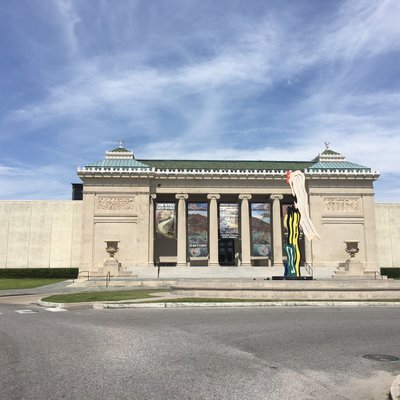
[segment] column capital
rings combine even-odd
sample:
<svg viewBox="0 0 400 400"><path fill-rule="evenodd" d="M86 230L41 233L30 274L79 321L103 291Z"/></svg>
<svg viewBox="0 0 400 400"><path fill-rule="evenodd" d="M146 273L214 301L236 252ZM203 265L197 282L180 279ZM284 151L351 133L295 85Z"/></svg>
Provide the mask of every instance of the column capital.
<svg viewBox="0 0 400 400"><path fill-rule="evenodd" d="M175 198L181 200L179 199L184 199L184 200L188 199L189 195L188 197L188 194L179 193L175 195Z"/></svg>
<svg viewBox="0 0 400 400"><path fill-rule="evenodd" d="M273 200L281 200L283 199L283 195L279 194L272 194L271 196L270 194L270 199Z"/></svg>
<svg viewBox="0 0 400 400"><path fill-rule="evenodd" d="M207 199L216 199L216 200L220 199L220 195L215 193L211 193L207 195Z"/></svg>
<svg viewBox="0 0 400 400"><path fill-rule="evenodd" d="M250 194L239 194L239 199L242 200L250 200L252 197L252 195Z"/></svg>
<svg viewBox="0 0 400 400"><path fill-rule="evenodd" d="M158 194L150 194L150 198L153 200L156 199L157 195Z"/></svg>

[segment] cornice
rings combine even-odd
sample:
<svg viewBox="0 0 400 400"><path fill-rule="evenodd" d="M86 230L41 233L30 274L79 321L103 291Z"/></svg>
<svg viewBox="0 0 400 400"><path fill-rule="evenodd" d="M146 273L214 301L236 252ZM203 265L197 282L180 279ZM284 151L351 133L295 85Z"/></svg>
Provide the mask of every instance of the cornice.
<svg viewBox="0 0 400 400"><path fill-rule="evenodd" d="M253 179L271 179L284 180L286 171L282 170L214 170L185 169L181 170L177 169L172 170L166 169L120 168L78 168L77 174L81 178L89 177L94 178L135 178L188 179L244 179L248 178ZM373 172L366 170L306 170L304 172L307 179L361 179L376 180L379 176L379 172Z"/></svg>

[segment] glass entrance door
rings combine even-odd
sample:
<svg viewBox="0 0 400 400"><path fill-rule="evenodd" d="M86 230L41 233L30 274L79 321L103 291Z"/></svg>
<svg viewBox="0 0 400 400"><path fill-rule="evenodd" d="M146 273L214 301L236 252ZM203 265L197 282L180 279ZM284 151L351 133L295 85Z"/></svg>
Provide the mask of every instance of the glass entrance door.
<svg viewBox="0 0 400 400"><path fill-rule="evenodd" d="M221 238L219 241L219 264L221 265L230 266L234 266L235 264L235 250L234 239L228 238Z"/></svg>

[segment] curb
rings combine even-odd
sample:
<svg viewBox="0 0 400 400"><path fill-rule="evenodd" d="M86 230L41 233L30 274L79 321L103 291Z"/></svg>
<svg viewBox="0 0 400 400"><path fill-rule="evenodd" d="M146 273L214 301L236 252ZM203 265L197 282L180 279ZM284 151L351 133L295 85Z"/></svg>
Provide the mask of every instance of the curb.
<svg viewBox="0 0 400 400"><path fill-rule="evenodd" d="M319 301L271 301L267 302L263 301L257 302L198 302L199 303L180 301L182 302L170 303L161 301L156 303L94 303L93 308L98 310L103 309L135 308L187 308L210 307L242 307L313 307L317 306L328 307L340 307L344 306L355 307L360 306L383 307L400 307L400 303L364 302L346 302L328 301L323 302Z"/></svg>
<svg viewBox="0 0 400 400"><path fill-rule="evenodd" d="M317 306L330 307L340 307L347 306L351 307L360 306L368 306L377 307L381 306L400 307L400 303L390 302L338 302L334 301L330 302L321 302L315 301L301 302L293 301L249 302L183 302L176 302L138 303L97 303L93 304L93 309L110 309L133 308L188 308L211 307L218 307L229 308L238 307L242 308L247 307L313 307Z"/></svg>
<svg viewBox="0 0 400 400"><path fill-rule="evenodd" d="M221 307L225 308L230 307L312 307L324 307L400 307L400 302L386 302L338 301L276 301L254 302L170 302L163 302L123 303L114 303L108 302L102 303L98 302L76 303L56 303L39 300L38 305L45 307L55 308L74 309L80 308L107 309L136 308L187 308L210 307Z"/></svg>
<svg viewBox="0 0 400 400"><path fill-rule="evenodd" d="M400 398L400 375L398 375L394 380L391 386L390 393L391 399L394 400L399 400Z"/></svg>
<svg viewBox="0 0 400 400"><path fill-rule="evenodd" d="M60 303L48 302L40 300L36 304L43 307L54 308L60 308L69 310L72 309L87 309L94 308L94 303L83 302L79 303Z"/></svg>

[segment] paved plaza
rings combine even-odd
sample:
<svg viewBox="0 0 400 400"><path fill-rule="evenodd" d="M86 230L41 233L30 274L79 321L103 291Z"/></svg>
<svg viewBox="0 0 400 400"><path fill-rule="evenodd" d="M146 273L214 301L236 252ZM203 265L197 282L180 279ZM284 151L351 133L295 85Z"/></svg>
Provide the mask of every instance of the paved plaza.
<svg viewBox="0 0 400 400"><path fill-rule="evenodd" d="M362 357L368 354L400 355L400 316L397 308L300 308L226 309L156 309L100 310L86 309L55 312L32 304L23 304L16 298L0 303L0 330L2 367L0 371L0 385L4 399L138 399L318 399L386 399L391 382L400 371L400 361L374 361Z"/></svg>

